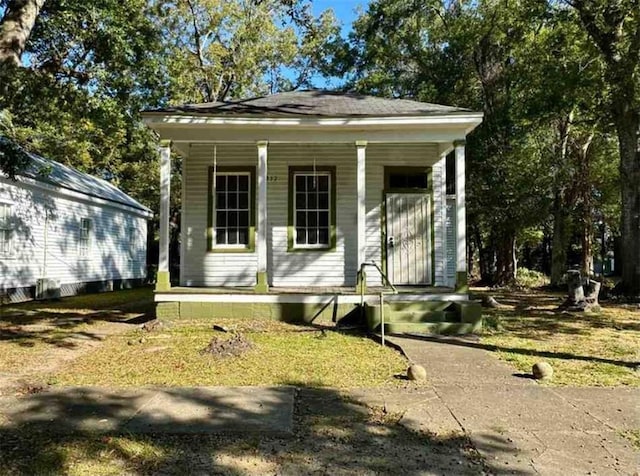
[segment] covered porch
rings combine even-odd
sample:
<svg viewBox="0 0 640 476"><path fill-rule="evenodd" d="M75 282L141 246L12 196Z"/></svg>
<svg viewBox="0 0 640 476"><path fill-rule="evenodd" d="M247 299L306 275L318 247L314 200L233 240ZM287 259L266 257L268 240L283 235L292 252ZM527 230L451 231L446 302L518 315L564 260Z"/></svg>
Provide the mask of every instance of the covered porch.
<svg viewBox="0 0 640 476"><path fill-rule="evenodd" d="M160 240L160 255L157 292L170 292L172 283L184 287L250 288L257 293L296 287L323 293L333 289L383 286L388 278L394 285L410 289L464 291L466 276L464 205L464 180L455 180L454 194L447 176L447 159L455 161L455 176L464 175L464 143L372 143L365 141L326 144L308 143L233 143L217 142L164 143L161 149L163 176ZM182 155L182 217L179 276L169 276L168 242L169 228L168 205L170 198L169 174L172 148ZM371 266L360 272L362 267L375 262L386 276ZM404 185L413 180L421 183ZM222 188L237 187L230 191Z"/></svg>
<svg viewBox="0 0 640 476"><path fill-rule="evenodd" d="M373 302L393 286L399 291L389 301L435 303L441 319L450 318L448 303L466 301L465 137L481 120L481 114L459 109L421 103L312 91L280 94L243 102L220 103L144 113L146 123L158 132L162 140L160 150L161 188L159 265L155 298L160 307L178 309L180 314L231 312L249 315L259 313L303 320L316 319L318 307L333 305L332 316L349 314L356 307ZM181 221L179 277L169 275L169 213L172 152L182 157ZM353 114L353 110L364 106L376 111ZM423 311L433 311L435 307L425 303ZM302 105L308 106L312 113L300 112Z"/></svg>

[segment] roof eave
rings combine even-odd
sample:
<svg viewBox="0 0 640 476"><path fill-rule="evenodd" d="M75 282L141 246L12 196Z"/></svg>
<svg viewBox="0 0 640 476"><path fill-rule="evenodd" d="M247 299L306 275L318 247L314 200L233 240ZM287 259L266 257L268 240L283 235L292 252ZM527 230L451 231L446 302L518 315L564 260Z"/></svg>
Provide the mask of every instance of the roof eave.
<svg viewBox="0 0 640 476"><path fill-rule="evenodd" d="M405 126L470 124L474 128L482 122L483 116L482 112L465 111L424 115L397 115L375 116L290 116L238 115L220 115L200 113L195 114L180 112L172 113L147 111L142 113L143 121L150 127L165 125L182 126L188 125L203 126L269 126L306 127L313 126L326 127L337 126L341 127L348 126L391 126L400 125Z"/></svg>

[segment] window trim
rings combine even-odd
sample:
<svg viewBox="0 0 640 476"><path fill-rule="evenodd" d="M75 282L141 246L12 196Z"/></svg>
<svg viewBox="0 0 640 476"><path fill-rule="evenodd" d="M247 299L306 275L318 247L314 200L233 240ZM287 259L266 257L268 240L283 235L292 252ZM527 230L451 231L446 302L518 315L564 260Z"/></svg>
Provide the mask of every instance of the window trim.
<svg viewBox="0 0 640 476"><path fill-rule="evenodd" d="M249 240L248 245L217 245L215 242L215 218L214 209L215 205L214 172L214 166L210 166L208 174L208 192L207 215L207 252L214 253L251 253L255 251L256 211L257 204L256 181L256 166L216 166L215 171L227 174L248 174L250 182L249 187L249 202L250 208L249 219L248 236Z"/></svg>
<svg viewBox="0 0 640 476"><path fill-rule="evenodd" d="M92 241L93 219L88 217L80 217L79 227L78 232L78 258L82 260L87 260L91 259ZM83 233L83 223L87 222L89 224L87 232L87 240L86 253L83 253L82 243L83 239L82 235Z"/></svg>
<svg viewBox="0 0 640 476"><path fill-rule="evenodd" d="M126 228L127 237L128 245L128 262L134 262L138 261L138 256L139 252L138 247L137 231L137 227L133 225L128 225Z"/></svg>
<svg viewBox="0 0 640 476"><path fill-rule="evenodd" d="M337 202L336 197L336 166L289 166L288 193L288 205L287 252L316 252L335 251L337 242L336 235ZM329 222L329 244L320 246L314 245L296 245L295 240L294 214L295 196L294 198L295 182L295 174L302 173L314 172L329 173L330 177Z"/></svg>
<svg viewBox="0 0 640 476"><path fill-rule="evenodd" d="M14 208L13 204L5 202L0 202L0 206L8 208L8 214L6 218L6 228L0 226L0 230L6 230L8 233L7 248L6 252L0 249L0 257L7 259L13 257L14 245L14 227L12 223L14 219Z"/></svg>

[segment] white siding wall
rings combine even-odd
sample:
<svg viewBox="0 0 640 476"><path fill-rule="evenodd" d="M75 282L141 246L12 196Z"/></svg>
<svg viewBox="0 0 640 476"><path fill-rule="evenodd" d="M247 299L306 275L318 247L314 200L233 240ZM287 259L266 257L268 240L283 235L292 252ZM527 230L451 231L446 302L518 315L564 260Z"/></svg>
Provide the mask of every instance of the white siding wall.
<svg viewBox="0 0 640 476"><path fill-rule="evenodd" d="M0 178L0 202L12 205L11 236L11 251L9 255L0 257L0 286L4 288L27 287L36 285L37 279L45 277L59 280L61 285L86 282L123 279L137 279L146 277L146 258L147 226L146 219L112 206L98 205L95 201L71 198L56 192L42 189L37 186ZM82 218L92 219L89 254L84 258L79 257L79 238L80 222ZM128 227L136 227L136 251L133 261L129 257ZM46 266L44 266L45 248L45 219L47 215Z"/></svg>
<svg viewBox="0 0 640 476"><path fill-rule="evenodd" d="M268 148L268 267L269 281L272 286L329 286L354 285L357 270L356 227L356 144L319 145L305 144L270 144ZM188 157L184 162L185 187L182 219L183 231L183 244L181 284L188 286L251 286L255 284L257 265L257 253L207 253L208 168L213 164L213 146L192 144ZM315 160L316 166L336 166L337 209L336 224L337 241L335 250L287 252L288 198L288 174L290 166L312 166ZM439 160L437 146L428 144L368 144L366 154L366 260L381 263L381 205L384 182L384 166L433 166L433 182L435 190L439 191L441 164ZM222 166L257 166L257 149L255 144L218 144L217 149L217 165ZM436 213L434 217L435 235L436 285L444 282L444 253L442 247L442 214ZM368 283L373 286L381 283L374 270L368 269ZM434 193L435 210L443 204L441 194Z"/></svg>
<svg viewBox="0 0 640 476"><path fill-rule="evenodd" d="M342 144L340 145L270 145L269 150L269 176L276 179L268 184L268 214L270 247L270 278L274 286L328 286L355 285L356 279L357 256L356 241L356 145ZM313 166L314 159L316 166L336 166L336 249L329 251L287 251L288 189L288 180L289 166Z"/></svg>
<svg viewBox="0 0 640 476"><path fill-rule="evenodd" d="M214 146L193 144L190 148L188 158L183 161L185 190L183 194L184 202L182 206L183 254L181 258L181 285L188 286L253 286L256 280L257 262L257 253L215 253L207 252L208 194L209 167L214 166ZM218 166L257 166L257 147L253 144L234 145L220 144L216 146L216 162Z"/></svg>

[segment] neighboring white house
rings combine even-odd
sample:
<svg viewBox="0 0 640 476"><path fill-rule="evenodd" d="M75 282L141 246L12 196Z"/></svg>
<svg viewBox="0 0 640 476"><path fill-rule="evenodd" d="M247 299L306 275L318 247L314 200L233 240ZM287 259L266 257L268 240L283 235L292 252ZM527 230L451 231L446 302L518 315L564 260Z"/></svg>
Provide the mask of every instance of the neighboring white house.
<svg viewBox="0 0 640 476"><path fill-rule="evenodd" d="M466 300L465 173L465 138L482 120L482 114L459 108L419 102L324 91L298 91L245 100L180 106L142 113L147 125L159 133L161 141L161 170L160 257L156 299L168 314L245 315L269 314L286 320L309 319L333 306L333 319L359 304L362 290L365 302L375 300L386 281L372 261L402 293L389 299L450 302ZM168 269L169 178L171 149L182 157L182 190L180 286L171 288ZM444 319L447 305L438 305L438 319ZM336 312L337 304L346 305Z"/></svg>
<svg viewBox="0 0 640 476"><path fill-rule="evenodd" d="M3 300L17 301L71 295L79 292L108 290L131 286L142 282L146 276L147 220L152 217L151 211L109 183L64 165L29 153L28 164L13 181L0 173L0 292Z"/></svg>

